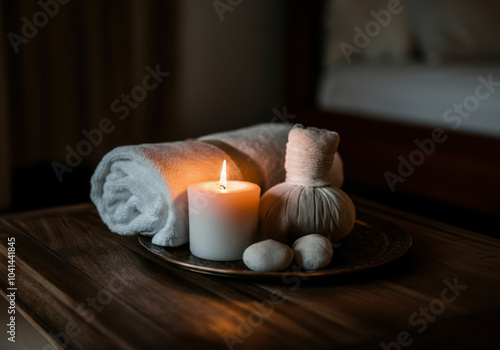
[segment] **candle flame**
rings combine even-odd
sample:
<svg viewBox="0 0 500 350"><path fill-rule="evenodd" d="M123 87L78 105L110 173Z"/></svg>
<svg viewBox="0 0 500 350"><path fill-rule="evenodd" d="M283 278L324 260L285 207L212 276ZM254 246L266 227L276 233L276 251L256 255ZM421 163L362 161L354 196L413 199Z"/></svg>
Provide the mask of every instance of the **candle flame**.
<svg viewBox="0 0 500 350"><path fill-rule="evenodd" d="M219 184L221 189L226 189L227 183L226 166L226 160L224 160L221 172Z"/></svg>

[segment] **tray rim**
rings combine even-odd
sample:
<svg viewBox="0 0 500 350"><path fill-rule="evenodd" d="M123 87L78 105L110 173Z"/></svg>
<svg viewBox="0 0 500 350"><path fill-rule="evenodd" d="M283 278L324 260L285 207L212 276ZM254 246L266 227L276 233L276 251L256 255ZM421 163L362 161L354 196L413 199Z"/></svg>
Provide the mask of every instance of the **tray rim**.
<svg viewBox="0 0 500 350"><path fill-rule="evenodd" d="M323 277L328 277L361 271L377 267L393 261L405 254L411 248L413 241L411 235L405 230L395 223L366 214L364 214L362 219L356 218L356 224L364 226L373 226L379 230L386 238L388 243L383 253L370 260L365 264L355 265L351 268L343 268L337 269L331 268L311 271L303 270L293 263L286 270L277 272L258 272L250 270L239 270L218 268L211 266L207 266L192 264L178 259L172 258L173 254L163 254L158 251L162 250L167 251L168 247L159 246L152 243L152 236L139 235L138 239L140 244L150 253L174 265L189 271L203 274L234 278L267 279L298 277L305 279ZM388 248L399 242L403 243L402 248L396 251L392 251ZM189 250L189 242L174 248L178 249L184 246ZM389 229L389 234L378 226L380 225L384 226Z"/></svg>

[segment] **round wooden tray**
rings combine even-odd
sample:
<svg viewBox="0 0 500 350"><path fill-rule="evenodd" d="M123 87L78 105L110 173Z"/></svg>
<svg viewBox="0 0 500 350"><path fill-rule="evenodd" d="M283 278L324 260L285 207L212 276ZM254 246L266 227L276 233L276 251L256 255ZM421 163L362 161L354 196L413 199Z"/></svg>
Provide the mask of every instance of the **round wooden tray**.
<svg viewBox="0 0 500 350"><path fill-rule="evenodd" d="M385 264L401 256L411 247L412 241L411 236L404 230L393 223L366 215L359 214L352 232L339 243L334 243L334 251L331 263L326 267L320 270L310 271L302 270L293 265L283 272L256 272L248 269L241 260L228 262L205 260L192 255L187 244L177 247L163 247L155 245L151 242L151 237L139 236L139 241L147 250L171 263L195 272L221 276L245 278L287 278L291 276L306 278L323 277L359 271Z"/></svg>

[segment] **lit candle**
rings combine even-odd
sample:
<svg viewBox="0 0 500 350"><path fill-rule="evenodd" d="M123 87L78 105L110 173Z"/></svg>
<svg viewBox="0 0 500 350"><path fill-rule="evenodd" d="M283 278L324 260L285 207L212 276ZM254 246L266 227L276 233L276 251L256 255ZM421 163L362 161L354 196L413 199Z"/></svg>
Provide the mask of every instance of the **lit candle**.
<svg viewBox="0 0 500 350"><path fill-rule="evenodd" d="M253 183L242 181L226 181L226 161L224 161L219 181L194 183L188 186L189 220L189 237L191 253L198 257L211 260L226 261L241 260L245 249L257 240L258 220L258 212L260 193L260 187Z"/></svg>

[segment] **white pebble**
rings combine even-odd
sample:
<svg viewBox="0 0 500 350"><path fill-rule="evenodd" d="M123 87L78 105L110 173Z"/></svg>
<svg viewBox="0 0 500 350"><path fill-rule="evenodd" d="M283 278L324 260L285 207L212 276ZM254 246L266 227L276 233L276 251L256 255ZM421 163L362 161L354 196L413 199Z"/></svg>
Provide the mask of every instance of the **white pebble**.
<svg viewBox="0 0 500 350"><path fill-rule="evenodd" d="M323 268L329 264L333 255L333 249L330 241L324 236L317 234L310 234L297 239L294 243L292 247L295 257L295 262L300 266L307 270L315 270Z"/></svg>
<svg viewBox="0 0 500 350"><path fill-rule="evenodd" d="M244 251L243 260L246 266L253 271L264 272L270 272L283 270L290 265L293 259L293 252L290 247L277 241L270 239L268 239L263 241L253 244Z"/></svg>

